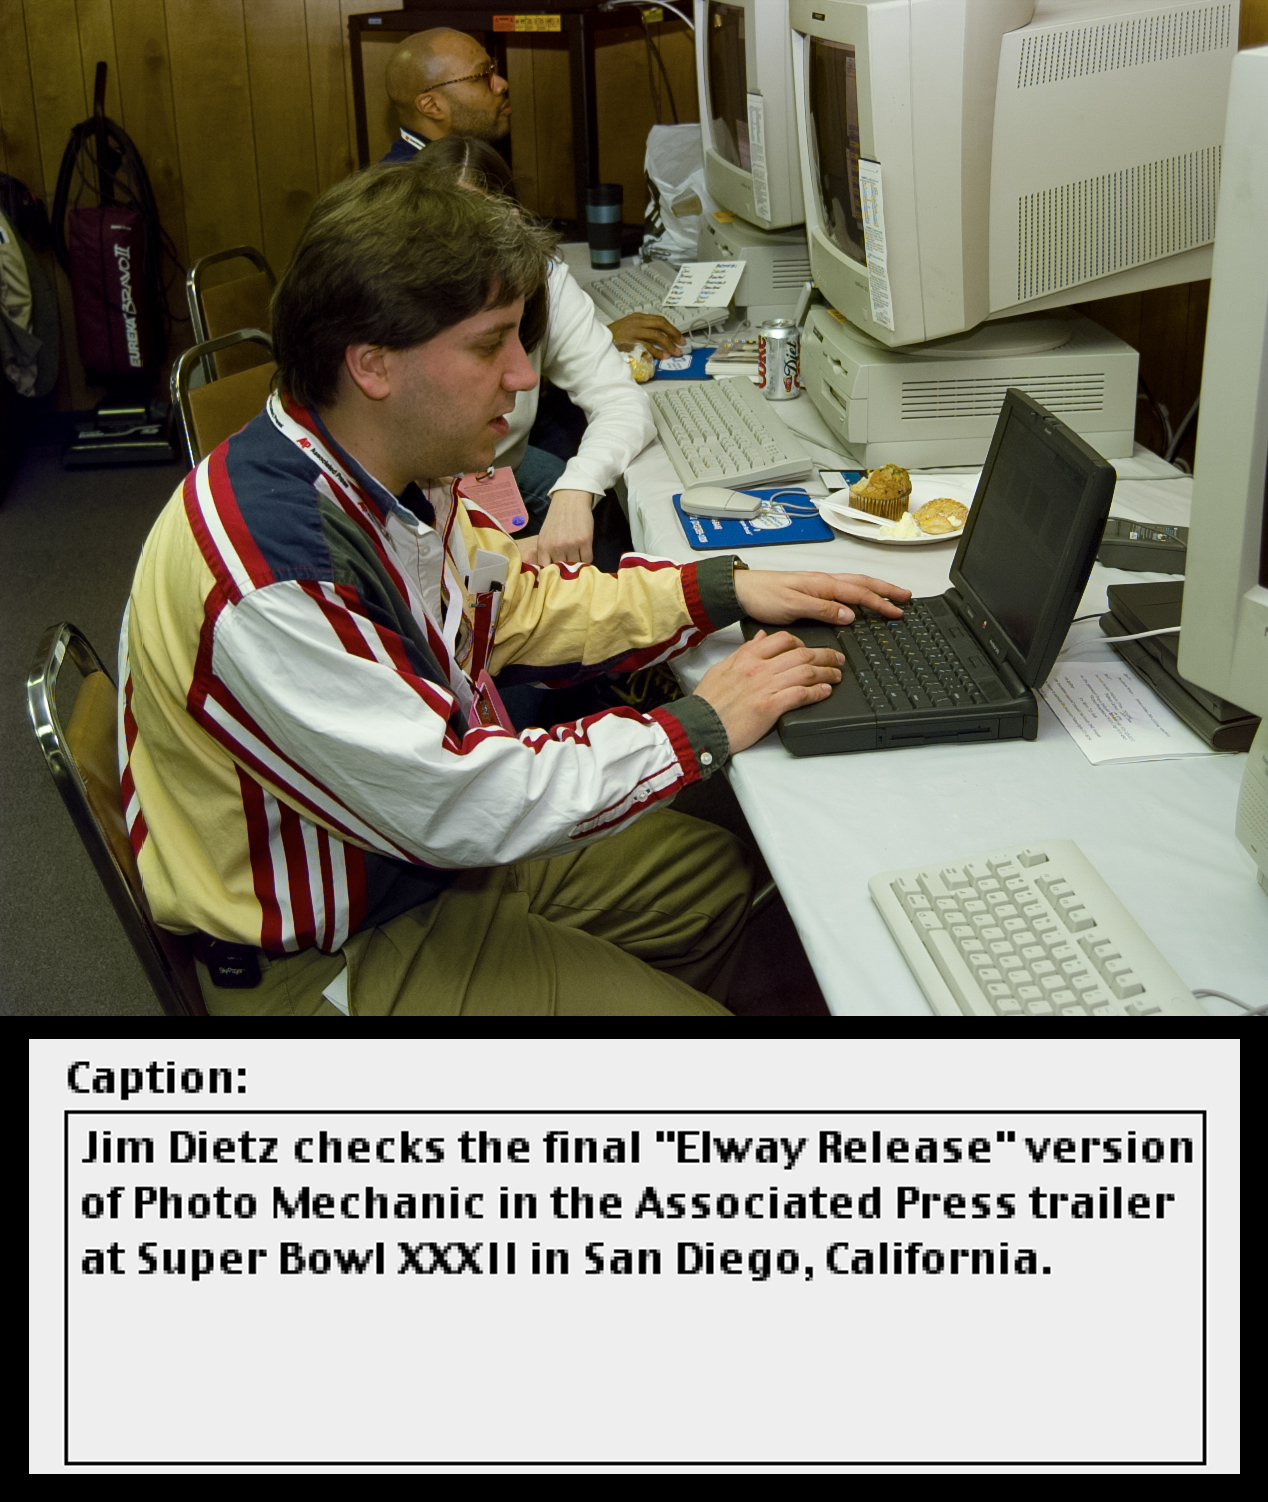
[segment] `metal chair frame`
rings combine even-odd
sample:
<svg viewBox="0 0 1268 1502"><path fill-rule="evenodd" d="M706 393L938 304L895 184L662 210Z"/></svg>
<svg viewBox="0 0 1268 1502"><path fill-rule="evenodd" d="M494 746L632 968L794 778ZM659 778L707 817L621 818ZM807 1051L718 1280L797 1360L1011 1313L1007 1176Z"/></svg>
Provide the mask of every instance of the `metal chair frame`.
<svg viewBox="0 0 1268 1502"><path fill-rule="evenodd" d="M204 370L212 370L208 384L215 380L213 355L217 352L245 341L260 343L271 355L273 347L270 335L261 329L243 329L190 347L181 353L172 367L171 382L172 403L180 410L191 467L195 467L203 456L198 450L190 399L191 379L194 367L202 361Z"/></svg>
<svg viewBox="0 0 1268 1502"><path fill-rule="evenodd" d="M84 677L100 671L113 686L115 680L83 634L69 622L51 627L41 640L27 681L27 705L35 735L57 788L129 940L165 1013L170 1016L207 1016L193 965L191 941L158 928L149 912L133 861L131 873L123 869L92 808L82 774L67 744L57 706L57 685L63 663L68 656Z"/></svg>
<svg viewBox="0 0 1268 1502"><path fill-rule="evenodd" d="M186 293L191 319L192 330L197 342L205 342L209 338L202 301L202 280L207 269L213 265L231 259L242 258L250 261L268 277L271 286L276 286L276 276L264 255L252 246L243 245L204 256L193 264L186 275Z"/></svg>

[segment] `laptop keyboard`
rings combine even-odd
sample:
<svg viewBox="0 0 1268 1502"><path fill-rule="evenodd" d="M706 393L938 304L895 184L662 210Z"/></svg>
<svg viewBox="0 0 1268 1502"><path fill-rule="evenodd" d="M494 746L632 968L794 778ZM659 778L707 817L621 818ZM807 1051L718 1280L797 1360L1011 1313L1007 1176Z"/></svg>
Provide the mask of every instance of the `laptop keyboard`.
<svg viewBox="0 0 1268 1502"><path fill-rule="evenodd" d="M983 656L974 652L979 661L965 661L947 639L927 601L913 600L905 608L903 620L894 622L862 614L852 627L840 633L841 646L871 708L877 715L904 714L913 709L949 708L977 706L1009 697Z"/></svg>

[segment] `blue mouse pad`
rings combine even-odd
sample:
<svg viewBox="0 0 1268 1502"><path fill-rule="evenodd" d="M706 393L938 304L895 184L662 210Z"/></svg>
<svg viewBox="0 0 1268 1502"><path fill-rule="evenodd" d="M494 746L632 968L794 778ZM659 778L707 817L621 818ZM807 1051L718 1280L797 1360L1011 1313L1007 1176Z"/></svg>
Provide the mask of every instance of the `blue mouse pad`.
<svg viewBox="0 0 1268 1502"><path fill-rule="evenodd" d="M834 537L833 529L817 514L793 515L785 508L810 511L814 503L803 489L785 486L767 488L743 487L743 492L771 502L774 497L781 498L751 520L687 515L682 509L680 492L673 495L673 504L686 537L693 550L733 549L766 545L827 541Z"/></svg>
<svg viewBox="0 0 1268 1502"><path fill-rule="evenodd" d="M704 380L708 378L704 368L706 363L716 352L716 348L695 349L683 355L669 358L656 362L655 379L671 379Z"/></svg>

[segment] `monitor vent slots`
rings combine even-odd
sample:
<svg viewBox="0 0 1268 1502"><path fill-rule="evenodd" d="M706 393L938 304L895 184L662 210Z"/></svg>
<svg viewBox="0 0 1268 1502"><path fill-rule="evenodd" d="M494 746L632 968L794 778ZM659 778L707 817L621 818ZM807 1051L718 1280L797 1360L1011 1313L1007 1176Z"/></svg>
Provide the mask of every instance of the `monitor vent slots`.
<svg viewBox="0 0 1268 1502"><path fill-rule="evenodd" d="M1099 373L1041 376L1030 379L968 379L903 381L900 413L904 421L993 417L1000 411L1008 386L1016 386L1054 413L1086 413L1103 411L1105 404L1105 377Z"/></svg>
<svg viewBox="0 0 1268 1502"><path fill-rule="evenodd" d="M1203 245L1213 240L1220 178L1221 147L1213 146L1021 196L1018 201L1018 301L1023 301Z"/></svg>
<svg viewBox="0 0 1268 1502"><path fill-rule="evenodd" d="M1226 48L1234 38L1234 5L1226 3L1184 7L1162 14L1049 31L1026 38L1022 43L1017 85L1019 89Z"/></svg>
<svg viewBox="0 0 1268 1502"><path fill-rule="evenodd" d="M771 280L773 288L781 290L798 290L812 277L808 256L797 256L785 257L775 256L772 269Z"/></svg>

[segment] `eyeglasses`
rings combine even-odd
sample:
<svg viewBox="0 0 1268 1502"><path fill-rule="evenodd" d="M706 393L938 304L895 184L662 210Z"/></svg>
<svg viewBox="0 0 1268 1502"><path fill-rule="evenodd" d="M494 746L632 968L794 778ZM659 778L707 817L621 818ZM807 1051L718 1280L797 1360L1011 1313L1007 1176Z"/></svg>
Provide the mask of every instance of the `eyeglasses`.
<svg viewBox="0 0 1268 1502"><path fill-rule="evenodd" d="M494 65L491 61L483 68L475 73L429 86L434 89L468 81L486 81L492 89L492 80L495 75Z"/></svg>

